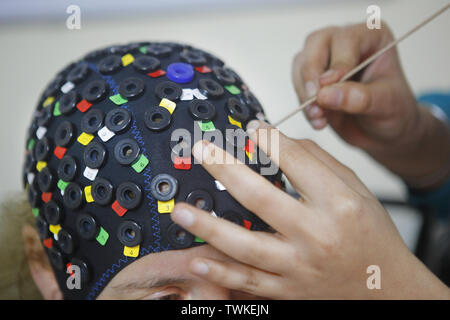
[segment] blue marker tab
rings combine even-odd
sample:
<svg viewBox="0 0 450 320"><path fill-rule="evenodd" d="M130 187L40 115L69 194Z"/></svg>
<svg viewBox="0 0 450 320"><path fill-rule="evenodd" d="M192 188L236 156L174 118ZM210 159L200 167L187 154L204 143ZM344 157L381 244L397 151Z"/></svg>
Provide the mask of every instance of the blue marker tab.
<svg viewBox="0 0 450 320"><path fill-rule="evenodd" d="M194 74L194 69L192 65L185 63L173 63L168 66L166 71L167 73L167 77L171 80L177 83L187 83L193 80Z"/></svg>

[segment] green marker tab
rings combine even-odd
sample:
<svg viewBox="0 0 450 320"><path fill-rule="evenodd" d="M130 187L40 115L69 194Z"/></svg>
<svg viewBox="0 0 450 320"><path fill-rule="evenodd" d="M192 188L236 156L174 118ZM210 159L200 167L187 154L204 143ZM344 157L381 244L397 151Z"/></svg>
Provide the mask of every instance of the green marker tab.
<svg viewBox="0 0 450 320"><path fill-rule="evenodd" d="M103 246L105 245L109 237L109 235L106 231L106 230L101 227L99 233L96 238L97 241Z"/></svg>
<svg viewBox="0 0 450 320"><path fill-rule="evenodd" d="M57 101L54 106L53 115L56 116L60 116L61 114L60 107L59 109L60 105L60 103L61 102Z"/></svg>
<svg viewBox="0 0 450 320"><path fill-rule="evenodd" d="M28 150L32 150L33 149L36 142L35 139L30 139L28 143L27 148Z"/></svg>
<svg viewBox="0 0 450 320"><path fill-rule="evenodd" d="M216 130L216 129L212 121L197 121L198 125L200 126L201 130L205 132L208 131L212 131Z"/></svg>
<svg viewBox="0 0 450 320"><path fill-rule="evenodd" d="M139 51L144 54L148 53L147 52L147 50L145 46L143 46L139 48Z"/></svg>
<svg viewBox="0 0 450 320"><path fill-rule="evenodd" d="M196 236L194 240L196 242L202 243L205 242L204 240Z"/></svg>
<svg viewBox="0 0 450 320"><path fill-rule="evenodd" d="M241 93L241 90L237 87L234 85L226 85L225 87L231 94L236 95Z"/></svg>
<svg viewBox="0 0 450 320"><path fill-rule="evenodd" d="M123 98L120 94L115 94L117 95L110 96L109 99L114 103L117 105L121 105L128 102L128 100Z"/></svg>
<svg viewBox="0 0 450 320"><path fill-rule="evenodd" d="M136 162L132 164L132 168L138 173L142 172L147 165L148 165L149 161L142 153L141 155Z"/></svg>
<svg viewBox="0 0 450 320"><path fill-rule="evenodd" d="M57 187L61 190L65 190L65 189L69 183L70 182L66 182L60 179L59 179L57 183Z"/></svg>
<svg viewBox="0 0 450 320"><path fill-rule="evenodd" d="M35 216L33 217L37 217L39 214L39 208L32 208L32 214Z"/></svg>

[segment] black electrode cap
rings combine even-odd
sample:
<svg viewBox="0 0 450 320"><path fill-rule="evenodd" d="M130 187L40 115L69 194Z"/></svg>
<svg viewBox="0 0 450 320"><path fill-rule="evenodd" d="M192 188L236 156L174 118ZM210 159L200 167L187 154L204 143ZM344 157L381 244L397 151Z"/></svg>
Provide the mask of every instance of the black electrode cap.
<svg viewBox="0 0 450 320"><path fill-rule="evenodd" d="M149 44L146 48L146 52L151 55L153 55L159 57L165 57L169 56L172 52L172 47L168 45L160 43L151 43L153 44Z"/></svg>
<svg viewBox="0 0 450 320"><path fill-rule="evenodd" d="M153 131L161 131L168 127L170 125L171 121L171 115L169 111L165 108L158 107L154 107L146 111L144 116L144 120L145 126L149 129Z"/></svg>
<svg viewBox="0 0 450 320"><path fill-rule="evenodd" d="M178 190L178 183L176 179L170 175L163 173L164 174L159 174L153 178L150 189L153 197L160 201L167 201L173 198L176 194Z"/></svg>
<svg viewBox="0 0 450 320"><path fill-rule="evenodd" d="M136 209L134 208L138 207L142 199L142 194L141 187L134 183L130 182L122 182L118 187L116 191L116 198L121 206L129 210Z"/></svg>
<svg viewBox="0 0 450 320"><path fill-rule="evenodd" d="M37 216L36 219L36 228L41 240L48 238L50 236L49 225L45 219L40 216Z"/></svg>
<svg viewBox="0 0 450 320"><path fill-rule="evenodd" d="M85 165L90 168L94 169L98 169L99 168L104 164L106 156L106 150L104 146L100 143L95 141L90 143L86 146L86 147L84 151L83 157Z"/></svg>
<svg viewBox="0 0 450 320"><path fill-rule="evenodd" d="M160 66L160 62L157 58L150 56L140 56L135 59L133 63L134 68L138 71L144 73L149 73L157 70Z"/></svg>
<svg viewBox="0 0 450 320"><path fill-rule="evenodd" d="M76 84L79 83L86 78L89 72L89 69L87 64L83 62L81 62L72 69L68 74L66 78L67 80Z"/></svg>
<svg viewBox="0 0 450 320"><path fill-rule="evenodd" d="M244 100L247 105L255 112L257 113L260 112L264 113L263 109L261 105L257 99L250 91L245 91L243 97L244 95Z"/></svg>
<svg viewBox="0 0 450 320"><path fill-rule="evenodd" d="M62 75L58 75L50 82L45 90L43 95L48 97L54 95L60 88L64 80L63 76Z"/></svg>
<svg viewBox="0 0 450 320"><path fill-rule="evenodd" d="M55 177L52 173L48 166L45 166L37 175L37 182L39 187L42 192L47 192L51 191L54 187L55 183Z"/></svg>
<svg viewBox="0 0 450 320"><path fill-rule="evenodd" d="M119 70L122 64L121 56L115 55L109 55L101 60L98 64L98 70L103 74L109 74L113 73L118 70Z"/></svg>
<svg viewBox="0 0 450 320"><path fill-rule="evenodd" d="M52 118L53 114L53 104L42 109L39 114L37 118L37 124L40 126L47 126L50 122Z"/></svg>
<svg viewBox="0 0 450 320"><path fill-rule="evenodd" d="M48 249L48 252L51 263L55 268L59 270L63 270L64 266L64 263L62 255L57 249L52 247Z"/></svg>
<svg viewBox="0 0 450 320"><path fill-rule="evenodd" d="M225 91L221 84L211 79L204 78L199 80L199 88L203 94L203 91L209 99L215 99L219 98L223 95Z"/></svg>
<svg viewBox="0 0 450 320"><path fill-rule="evenodd" d="M186 198L186 202L198 208L206 211L210 211L213 209L214 203L212 196L206 191L204 190L195 190L191 192L190 192Z"/></svg>
<svg viewBox="0 0 450 320"><path fill-rule="evenodd" d="M97 177L94 181L92 185L91 192L93 198L95 202L96 203L100 205L107 205L112 202L113 194L113 185L107 180L103 178Z"/></svg>
<svg viewBox="0 0 450 320"><path fill-rule="evenodd" d="M98 234L99 229L99 225L97 223L94 217L90 215L85 213L81 213L77 218L76 223L76 229L81 238L85 239L86 240L91 240L95 239Z"/></svg>
<svg viewBox="0 0 450 320"><path fill-rule="evenodd" d="M90 279L90 275L88 265L83 261L77 258L73 258L70 263L71 263L71 266L75 266L79 267L80 271L80 280L82 284L84 284L88 283Z"/></svg>
<svg viewBox="0 0 450 320"><path fill-rule="evenodd" d="M94 102L98 102L104 98L106 94L107 90L106 84L104 80L93 80L87 84L83 91L83 98L88 101L94 103Z"/></svg>
<svg viewBox="0 0 450 320"><path fill-rule="evenodd" d="M69 255L73 253L75 247L74 240L71 234L67 231L63 229L62 229L58 232L57 237L57 242L62 252Z"/></svg>
<svg viewBox="0 0 450 320"><path fill-rule="evenodd" d="M88 111L88 112L84 114L81 120L81 128L83 132L87 133L92 134L96 133L99 129L101 129L103 125L103 121L105 116L103 111L99 109L92 109Z"/></svg>
<svg viewBox="0 0 450 320"><path fill-rule="evenodd" d="M231 116L234 119L241 122L245 122L249 118L250 114L248 107L242 104L238 99L234 98L229 98L226 104L226 108L228 112Z"/></svg>
<svg viewBox="0 0 450 320"><path fill-rule="evenodd" d="M194 236L189 232L184 229L180 226L174 223L172 223L167 229L167 237L170 243L174 248L181 249L191 246L194 240Z"/></svg>
<svg viewBox="0 0 450 320"><path fill-rule="evenodd" d="M216 113L215 106L210 102L206 100L201 100L195 99L190 102L189 106L189 110L192 117L196 120L209 121L213 119Z"/></svg>
<svg viewBox="0 0 450 320"><path fill-rule="evenodd" d="M118 108L113 108L106 114L105 123L106 127L111 131L115 133L119 133L127 129L129 126L131 122L131 117L130 113L126 109Z"/></svg>
<svg viewBox="0 0 450 320"><path fill-rule="evenodd" d="M117 143L114 148L114 156L117 162L123 165L131 165L137 158L139 154L140 150L139 146L135 140L130 138L124 138Z"/></svg>
<svg viewBox="0 0 450 320"><path fill-rule="evenodd" d="M28 199L30 204L32 208L35 208L39 206L41 200L40 198L40 194L37 190L35 184L33 184L29 186L28 191Z"/></svg>
<svg viewBox="0 0 450 320"><path fill-rule="evenodd" d="M217 66L216 66L212 68L213 73L219 82L225 85L231 85L235 83L237 81L236 80L230 70Z"/></svg>
<svg viewBox="0 0 450 320"><path fill-rule="evenodd" d="M141 95L144 91L145 87L145 84L143 80L139 78L135 77L129 77L120 82L118 89L119 92L122 97L128 99L132 99L136 98Z"/></svg>
<svg viewBox="0 0 450 320"><path fill-rule="evenodd" d="M58 173L58 177L62 180L68 182L68 181L72 181L75 177L77 172L77 164L75 160L72 156L66 155L59 161L59 163L57 173Z"/></svg>
<svg viewBox="0 0 450 320"><path fill-rule="evenodd" d="M44 161L48 159L50 154L51 144L49 138L45 137L41 138L43 139L38 140L34 148L34 155L37 161Z"/></svg>
<svg viewBox="0 0 450 320"><path fill-rule="evenodd" d="M74 136L74 127L73 125L70 121L66 120L59 124L55 132L54 139L55 139L55 143L57 146L64 147L68 146L71 142Z"/></svg>
<svg viewBox="0 0 450 320"><path fill-rule="evenodd" d="M63 212L61 208L57 203L56 201L52 200L44 204L44 208L43 209L45 218L49 224L53 225L57 225L60 224L63 219Z"/></svg>
<svg viewBox="0 0 450 320"><path fill-rule="evenodd" d="M129 247L133 247L139 245L141 242L143 237L142 232L142 228L135 222L130 220L126 220L121 223L118 228L117 233L118 240L125 246Z"/></svg>
<svg viewBox="0 0 450 320"><path fill-rule="evenodd" d="M59 108L60 112L64 115L67 115L75 111L77 103L78 103L78 97L77 92L73 90L61 96L59 100Z"/></svg>
<svg viewBox="0 0 450 320"><path fill-rule="evenodd" d="M173 82L169 81L165 81L160 83L155 87L155 95L161 99L165 98L169 100L174 101L180 98L182 94L182 89L180 86Z"/></svg>
<svg viewBox="0 0 450 320"><path fill-rule="evenodd" d="M203 65L207 63L207 61L205 57L201 51L195 50L188 50L180 53L180 56L181 60L193 65L198 66L199 66Z"/></svg>
<svg viewBox="0 0 450 320"><path fill-rule="evenodd" d="M81 206L83 198L83 194L82 190L79 185L73 182L70 182L64 190L63 201L64 199L64 205L68 208L73 210L77 209Z"/></svg>

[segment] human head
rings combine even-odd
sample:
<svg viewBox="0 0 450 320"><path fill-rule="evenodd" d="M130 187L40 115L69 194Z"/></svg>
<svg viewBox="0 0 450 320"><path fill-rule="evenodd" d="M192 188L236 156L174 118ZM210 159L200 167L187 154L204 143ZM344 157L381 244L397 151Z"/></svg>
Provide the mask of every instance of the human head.
<svg viewBox="0 0 450 320"><path fill-rule="evenodd" d="M265 118L260 104L237 74L212 55L192 47L171 43L134 43L127 45L110 47L89 53L83 59L64 68L48 85L41 96L28 133L23 179L34 215L40 240L43 244L61 291L66 298L95 299L118 272L133 262L149 254L159 253L168 260L173 256L212 250L200 248L205 243L172 222L169 214L176 202L185 201L198 206L214 215L228 219L252 230L268 230L268 226L238 203L199 165L192 163L190 149L196 137L210 140L239 157L255 170L270 164L246 136L245 127L249 120ZM67 282L79 272L81 279L81 289L68 288ZM280 171L276 170L266 178L280 186ZM184 252L164 252L190 248Z"/></svg>

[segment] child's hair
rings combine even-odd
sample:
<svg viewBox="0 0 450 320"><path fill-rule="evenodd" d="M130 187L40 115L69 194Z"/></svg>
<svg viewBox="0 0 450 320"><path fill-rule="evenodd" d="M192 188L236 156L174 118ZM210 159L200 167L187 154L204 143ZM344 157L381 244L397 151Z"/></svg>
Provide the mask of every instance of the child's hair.
<svg viewBox="0 0 450 320"><path fill-rule="evenodd" d="M0 247L0 299L43 299L31 276L28 264L24 243L22 236L22 228L27 224L34 227L34 218L32 215L31 208L24 193L17 193L12 197L8 197L13 200L5 200L0 206L0 242L2 245ZM46 257L32 257L33 259L40 260Z"/></svg>

